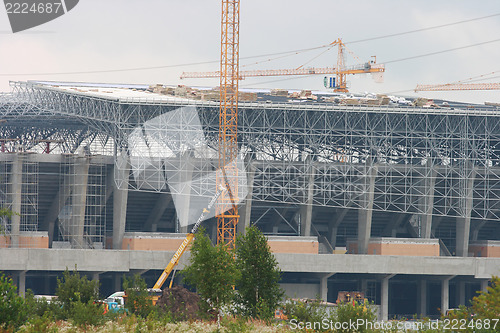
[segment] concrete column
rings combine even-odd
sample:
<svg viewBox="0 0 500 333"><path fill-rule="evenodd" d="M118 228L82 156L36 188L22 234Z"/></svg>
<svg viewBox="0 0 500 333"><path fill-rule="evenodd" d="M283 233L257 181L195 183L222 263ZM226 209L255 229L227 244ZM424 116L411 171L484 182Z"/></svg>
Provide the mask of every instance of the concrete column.
<svg viewBox="0 0 500 333"><path fill-rule="evenodd" d="M253 192L254 180L256 168L251 162L247 169L247 186L248 192L245 200L245 204L239 209L239 213L240 217L237 227L237 232L241 233L245 233L245 231L251 224L251 214L253 198Z"/></svg>
<svg viewBox="0 0 500 333"><path fill-rule="evenodd" d="M389 280L395 275L391 275L384 277L381 282L381 301L380 314L381 318L380 319L384 321L387 321L389 316Z"/></svg>
<svg viewBox="0 0 500 333"><path fill-rule="evenodd" d="M456 256L467 257L468 253L470 233L471 219L471 215L473 203L473 189L475 177L475 169L472 169L469 176L467 180L467 187L465 190L466 196L464 202L464 208L465 217L457 217L456 222Z"/></svg>
<svg viewBox="0 0 500 333"><path fill-rule="evenodd" d="M420 209L425 213L421 215L422 228L420 238L431 238L432 222L432 217L434 198L434 192L436 176L436 172L432 167L427 173L425 179L425 184L424 195L420 199Z"/></svg>
<svg viewBox="0 0 500 333"><path fill-rule="evenodd" d="M18 294L24 298L26 291L26 271L21 271L20 270L19 275Z"/></svg>
<svg viewBox="0 0 500 333"><path fill-rule="evenodd" d="M64 184L69 184L69 178L67 174L64 180L57 193L53 200L44 220L41 225L42 228L47 228L48 232L49 240L49 248L52 247L52 243L54 238L54 231L56 219L57 219L61 210L65 205L67 200L71 194L71 190L69 186L64 186Z"/></svg>
<svg viewBox="0 0 500 333"><path fill-rule="evenodd" d="M191 155L191 152L187 152L179 157L178 161L172 162L173 164L178 163L174 168L177 171L173 172L171 171L167 177L168 178L169 186L175 186L178 193L173 195L173 198L176 209L177 216L180 223L179 232L184 233L188 232L189 225L196 222L194 219L198 218L199 214L201 214L202 207L199 208L195 215L190 214L191 212L190 208L192 199L191 194L191 187L194 165L193 166L194 161Z"/></svg>
<svg viewBox="0 0 500 333"><path fill-rule="evenodd" d="M360 282L360 288L359 290L365 294L365 298L366 298L368 287L368 280L365 279L361 279Z"/></svg>
<svg viewBox="0 0 500 333"><path fill-rule="evenodd" d="M348 213L349 209L345 208L341 209L338 209L335 214L332 220L329 221L328 226L328 240L330 243L333 249L335 250L337 236L338 226L340 225L344 218L347 213Z"/></svg>
<svg viewBox="0 0 500 333"><path fill-rule="evenodd" d="M489 280L485 279L484 279L482 280L481 281L481 291L483 292L487 292L487 289L489 285Z"/></svg>
<svg viewBox="0 0 500 333"><path fill-rule="evenodd" d="M444 316L449 308L449 282L454 276L450 277L448 277L442 280L441 287L441 312Z"/></svg>
<svg viewBox="0 0 500 333"><path fill-rule="evenodd" d="M126 150L122 150L120 154L116 156L117 160L114 167L114 176L116 180L120 180L121 189L117 185L117 181L113 182L113 236L112 234L113 242L113 249L122 249L123 239L125 231L126 221L126 216L128 197L129 167L129 159Z"/></svg>
<svg viewBox="0 0 500 333"><path fill-rule="evenodd" d="M166 209L170 206L172 199L171 195L166 193L161 193L155 203L155 205L150 212L146 221L144 225L144 231L156 231L157 225Z"/></svg>
<svg viewBox="0 0 500 333"><path fill-rule="evenodd" d="M121 281L121 277L122 277L121 273L115 273L114 276L114 280L113 282L114 286L114 290L117 291L122 291L123 289L123 287Z"/></svg>
<svg viewBox="0 0 500 333"><path fill-rule="evenodd" d="M10 191L11 195L11 200L12 204L11 208L14 213L11 218L11 247L15 248L19 247L20 224L21 220L22 198L22 181L23 159L22 153L14 153L14 159L12 164L11 177L11 187Z"/></svg>
<svg viewBox="0 0 500 333"><path fill-rule="evenodd" d="M358 214L358 254L367 254L368 246L371 235L371 230L373 207L374 192L377 170L377 166L366 166L366 179L364 188L365 192L361 195L361 199L360 206L364 208L359 209ZM367 164L369 163L367 160Z"/></svg>
<svg viewBox="0 0 500 333"><path fill-rule="evenodd" d="M457 285L457 289L458 297L457 297L459 305L466 305L466 285L465 281L458 281Z"/></svg>
<svg viewBox="0 0 500 333"><path fill-rule="evenodd" d="M420 318L423 318L427 316L427 281L423 279L422 279L418 281L418 293L417 295L418 307Z"/></svg>
<svg viewBox="0 0 500 333"><path fill-rule="evenodd" d="M305 204L301 205L300 209L301 231L301 236L311 236L312 214L313 210L313 206L314 182L315 172L313 167L311 167L310 174L308 179L307 194L307 199Z"/></svg>
<svg viewBox="0 0 500 333"><path fill-rule="evenodd" d="M325 274L320 277L320 293L321 299L325 302L329 301L328 300L327 298L328 294L328 278L334 275L336 273L327 273L329 274Z"/></svg>
<svg viewBox="0 0 500 333"><path fill-rule="evenodd" d="M88 180L89 162L88 158L81 156L83 157L77 157L75 163L76 163L75 167L74 184L72 184L72 214L70 220L70 240L73 247L81 248L85 247L84 236L85 216L87 193Z"/></svg>

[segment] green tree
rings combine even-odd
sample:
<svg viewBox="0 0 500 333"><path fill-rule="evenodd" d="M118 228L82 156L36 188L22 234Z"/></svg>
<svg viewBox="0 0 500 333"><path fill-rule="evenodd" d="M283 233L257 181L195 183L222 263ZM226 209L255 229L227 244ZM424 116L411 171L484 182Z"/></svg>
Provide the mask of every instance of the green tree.
<svg viewBox="0 0 500 333"><path fill-rule="evenodd" d="M99 298L99 281L89 281L86 276L80 276L79 272L75 269L71 274L67 269L63 272L63 276L61 279L57 279L56 295L58 296L58 301L65 307L71 307L72 303L79 302L85 303L97 301Z"/></svg>
<svg viewBox="0 0 500 333"><path fill-rule="evenodd" d="M21 325L26 321L27 317L27 313L24 306L24 301L22 297L18 295L16 286L13 283L12 279L6 276L2 273L0 276L0 328L17 327Z"/></svg>
<svg viewBox="0 0 500 333"><path fill-rule="evenodd" d="M266 238L259 229L254 226L247 228L245 235L239 235L236 241L236 266L240 273L236 283L238 294L237 300L243 307L244 314L255 318L268 319L272 317L284 295L283 291L279 285L281 274L277 261L271 251Z"/></svg>
<svg viewBox="0 0 500 333"><path fill-rule="evenodd" d="M472 310L475 315L480 318L489 319L495 319L500 317L500 278L496 276L492 278L491 284L485 292L480 292L478 296L474 297L472 301Z"/></svg>
<svg viewBox="0 0 500 333"><path fill-rule="evenodd" d="M61 307L57 315L62 319L71 319L78 325L95 325L100 323L104 318L102 308L100 304L95 302L99 300L99 281L89 281L86 276L80 277L79 272L75 270L72 274L66 269L62 279L57 279L56 295L58 296L58 303Z"/></svg>
<svg viewBox="0 0 500 333"><path fill-rule="evenodd" d="M234 299L234 286L238 272L237 272L234 260L234 251L230 250L225 244L219 244L214 246L206 235L204 229L200 229L196 236L191 249L190 265L182 271L187 283L196 287L205 308L214 309L219 315L221 308L229 304Z"/></svg>
<svg viewBox="0 0 500 333"><path fill-rule="evenodd" d="M152 300L149 294L145 280L138 274L136 274L132 277L128 278L124 278L123 285L124 290L127 296L125 305L129 312L137 315L143 318L147 317L154 311L154 307L152 303Z"/></svg>

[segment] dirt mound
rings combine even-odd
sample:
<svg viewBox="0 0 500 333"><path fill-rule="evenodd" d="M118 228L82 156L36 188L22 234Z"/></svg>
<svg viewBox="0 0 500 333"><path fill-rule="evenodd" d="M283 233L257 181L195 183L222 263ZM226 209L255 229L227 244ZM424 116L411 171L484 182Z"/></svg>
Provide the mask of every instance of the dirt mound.
<svg viewBox="0 0 500 333"><path fill-rule="evenodd" d="M177 320L193 320L199 318L199 307L200 299L198 295L180 286L176 286L164 289L162 296L158 299L157 304L159 306L163 309L172 313L172 316Z"/></svg>

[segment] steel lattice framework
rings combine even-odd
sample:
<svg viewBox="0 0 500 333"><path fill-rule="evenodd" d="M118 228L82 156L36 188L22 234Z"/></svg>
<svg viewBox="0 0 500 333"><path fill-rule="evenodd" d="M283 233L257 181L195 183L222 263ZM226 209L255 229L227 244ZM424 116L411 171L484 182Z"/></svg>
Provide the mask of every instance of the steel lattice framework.
<svg viewBox="0 0 500 333"><path fill-rule="evenodd" d="M238 143L240 154L245 156L248 178L253 180L252 199L268 202L365 209L370 205L367 194L373 194L373 210L446 216L467 217L495 220L499 218L500 200L500 113L492 108L458 109L441 109L388 106L344 106L324 103L308 104L239 102ZM192 163L199 169L209 169L217 164L214 154L218 148L219 111L217 102L185 100L167 101L98 98L27 83L16 83L14 92L27 99L39 109L60 116L76 117L92 124L95 131L109 133L119 146L130 150L128 136L145 122L184 106L196 106L208 149L206 156L194 155ZM149 164L158 174L165 173L165 163L159 161ZM168 187L151 186L145 190L170 191ZM131 178L129 187L144 190ZM160 155L159 160L172 157Z"/></svg>

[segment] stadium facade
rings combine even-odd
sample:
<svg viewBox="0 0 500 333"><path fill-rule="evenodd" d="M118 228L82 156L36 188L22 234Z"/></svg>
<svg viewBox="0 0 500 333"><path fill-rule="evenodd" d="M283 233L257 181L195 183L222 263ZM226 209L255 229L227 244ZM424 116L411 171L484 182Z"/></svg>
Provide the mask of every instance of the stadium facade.
<svg viewBox="0 0 500 333"><path fill-rule="evenodd" d="M500 112L495 107L454 103L426 107L397 104L344 104L327 94L308 99L263 91L244 95L247 100L239 102L238 139L240 157L238 161L240 214L239 232L254 224L266 234L283 272L282 284L290 297L319 297L334 303L338 291L362 291L380 307L381 319L402 315L435 315L469 301L477 290L484 290L492 276L500 274ZM101 282L104 295L120 289L122 275L141 273L152 286L216 187L219 108L210 91L133 85L29 82L12 82L12 93L0 95L0 199L3 206L20 213L1 220L4 233L0 238L0 269L14 277L22 293L29 287L37 294L53 294L57 278L65 268L78 270ZM209 233L215 235L214 218L203 222ZM187 256L181 260L180 269L186 262Z"/></svg>

